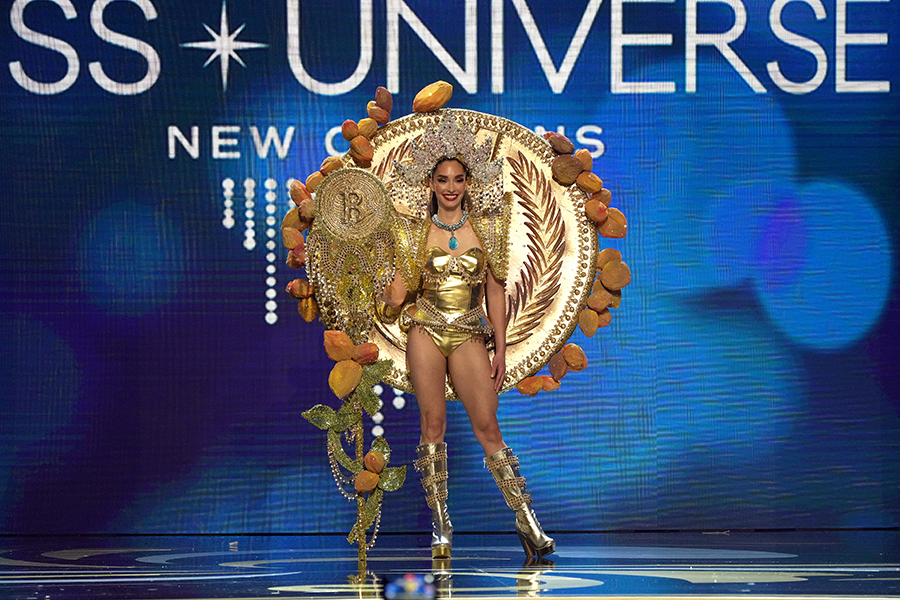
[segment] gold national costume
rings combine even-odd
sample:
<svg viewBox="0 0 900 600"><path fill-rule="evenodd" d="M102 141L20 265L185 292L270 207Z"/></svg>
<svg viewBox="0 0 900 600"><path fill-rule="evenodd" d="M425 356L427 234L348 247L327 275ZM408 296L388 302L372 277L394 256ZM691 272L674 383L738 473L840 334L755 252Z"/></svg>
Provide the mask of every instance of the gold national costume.
<svg viewBox="0 0 900 600"><path fill-rule="evenodd" d="M322 181L315 197L315 219L306 240L307 265L322 320L328 328L345 330L355 342L372 341L394 365L384 381L413 393L405 358L408 327L418 327L427 332L445 358L467 340L482 339L491 350L494 331L484 311L484 299L488 273L505 284L506 350L506 390L534 374L562 350L583 313L588 296L598 289L597 230L586 218L587 192L553 178L551 165L560 159L555 148L529 130L502 118L471 111L449 110L411 115L382 126L372 136L372 155L352 158L363 168L353 168L346 162ZM470 176L464 207L480 245L458 254L428 244L430 191L426 183L435 165L444 158L461 160ZM531 507L532 498L519 471L518 457L506 447L485 457L485 465L516 517L515 528L527 556L539 558L555 551L555 541L545 535ZM447 508L448 455L446 442L419 444L415 462L432 516L432 557L450 557L453 531ZM409 293L405 305L392 310L381 300L381 293L397 273ZM448 381L448 399L454 395Z"/></svg>

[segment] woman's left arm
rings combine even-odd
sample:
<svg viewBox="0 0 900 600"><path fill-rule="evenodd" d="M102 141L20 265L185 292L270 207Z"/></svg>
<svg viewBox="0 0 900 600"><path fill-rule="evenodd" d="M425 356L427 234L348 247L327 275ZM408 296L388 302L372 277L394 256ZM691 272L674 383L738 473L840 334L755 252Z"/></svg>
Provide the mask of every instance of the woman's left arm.
<svg viewBox="0 0 900 600"><path fill-rule="evenodd" d="M505 282L497 280L488 268L486 284L486 296L488 317L494 329L495 347L495 353L492 363L491 375L494 380L494 390L499 393L505 379L506 367L506 307Z"/></svg>

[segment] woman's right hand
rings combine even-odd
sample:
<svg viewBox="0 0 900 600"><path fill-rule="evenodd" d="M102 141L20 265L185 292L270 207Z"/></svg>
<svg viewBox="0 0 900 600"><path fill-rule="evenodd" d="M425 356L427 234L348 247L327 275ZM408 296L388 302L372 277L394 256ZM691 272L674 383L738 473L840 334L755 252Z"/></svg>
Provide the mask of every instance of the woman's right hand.
<svg viewBox="0 0 900 600"><path fill-rule="evenodd" d="M382 299L389 307L396 308L402 305L407 295L407 291L404 283L399 273L395 272L393 281L386 287L382 293Z"/></svg>

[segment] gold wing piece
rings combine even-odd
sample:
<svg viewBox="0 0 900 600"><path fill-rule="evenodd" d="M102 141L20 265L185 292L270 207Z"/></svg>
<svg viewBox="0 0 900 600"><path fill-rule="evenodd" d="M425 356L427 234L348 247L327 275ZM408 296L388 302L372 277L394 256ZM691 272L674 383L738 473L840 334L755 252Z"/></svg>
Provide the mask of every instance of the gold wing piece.
<svg viewBox="0 0 900 600"><path fill-rule="evenodd" d="M321 313L320 317L327 328L344 331L357 343L365 342L376 318L376 305L374 301L394 277L394 239L391 233L391 201L383 184L377 177L361 169L344 168L331 173L321 184L316 194L315 219L307 239L307 271L314 286Z"/></svg>
<svg viewBox="0 0 900 600"><path fill-rule="evenodd" d="M422 264L424 265L427 240L430 226L430 221L402 214L394 210L392 217L392 230L394 237L396 267L400 273L407 291L412 292L418 289L420 285Z"/></svg>
<svg viewBox="0 0 900 600"><path fill-rule="evenodd" d="M487 210L479 214L470 214L470 219L477 236L485 252L494 277L498 280L506 281L509 262L509 240L510 222L512 210L512 193L502 194L502 196L493 209Z"/></svg>

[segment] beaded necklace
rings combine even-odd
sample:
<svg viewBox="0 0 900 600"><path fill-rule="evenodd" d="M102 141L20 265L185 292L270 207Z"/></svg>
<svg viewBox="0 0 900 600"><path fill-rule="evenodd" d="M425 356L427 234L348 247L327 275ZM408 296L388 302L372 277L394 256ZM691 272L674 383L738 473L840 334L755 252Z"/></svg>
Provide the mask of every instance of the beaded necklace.
<svg viewBox="0 0 900 600"><path fill-rule="evenodd" d="M451 232L451 236L449 242L449 248L453 250L457 249L459 244L454 232L461 227L466 221L468 217L468 213L464 210L461 218L457 223L450 225L446 224L439 220L436 214L432 216L432 222L441 229Z"/></svg>

